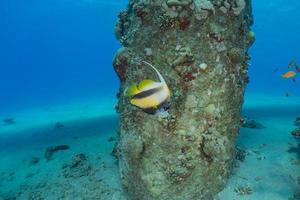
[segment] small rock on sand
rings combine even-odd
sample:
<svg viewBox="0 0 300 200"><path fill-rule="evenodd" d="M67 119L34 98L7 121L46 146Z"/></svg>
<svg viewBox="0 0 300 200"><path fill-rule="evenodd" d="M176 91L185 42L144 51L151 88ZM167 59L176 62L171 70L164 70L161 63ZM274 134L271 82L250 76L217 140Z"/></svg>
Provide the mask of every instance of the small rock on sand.
<svg viewBox="0 0 300 200"><path fill-rule="evenodd" d="M242 118L241 119L241 126L245 128L256 129L261 129L265 128L265 126L253 119L249 119L244 117Z"/></svg>
<svg viewBox="0 0 300 200"><path fill-rule="evenodd" d="M45 157L47 161L48 159L48 161L52 159L54 154L55 153L59 151L66 150L67 150L71 147L68 145L59 145L55 146L52 146L47 148L45 152Z"/></svg>
<svg viewBox="0 0 300 200"><path fill-rule="evenodd" d="M29 163L31 165L35 165L39 163L40 159L39 157L32 157Z"/></svg>
<svg viewBox="0 0 300 200"><path fill-rule="evenodd" d="M295 128L297 129L294 129L291 133L294 137L299 138L300 136L300 128Z"/></svg>
<svg viewBox="0 0 300 200"><path fill-rule="evenodd" d="M116 140L115 137L109 137L108 140L108 142L112 142Z"/></svg>

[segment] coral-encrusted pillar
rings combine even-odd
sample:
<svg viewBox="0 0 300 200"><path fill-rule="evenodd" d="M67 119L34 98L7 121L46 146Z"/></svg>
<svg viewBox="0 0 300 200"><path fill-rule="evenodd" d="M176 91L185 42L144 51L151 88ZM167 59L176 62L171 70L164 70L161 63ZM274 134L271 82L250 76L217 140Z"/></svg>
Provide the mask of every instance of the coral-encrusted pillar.
<svg viewBox="0 0 300 200"><path fill-rule="evenodd" d="M245 87L248 81L247 70L249 57L247 53L248 48L254 41L254 35L249 28L252 22L251 7L251 0L130 0L127 9L119 14L119 20L116 26L116 35L123 46L116 54L113 63L121 82L120 89L118 95L119 100L117 110L120 116L120 125L117 145L115 151L119 159L120 173L124 187L132 200L209 200L223 188L230 174L232 164L234 157L236 140L239 130L240 114ZM163 118L156 115L148 114L130 104L130 100L124 93L126 89L131 83L140 81L145 78L156 79L155 73L150 69L135 62L137 58L151 63L156 66L166 80L171 90L171 105L168 116Z"/></svg>

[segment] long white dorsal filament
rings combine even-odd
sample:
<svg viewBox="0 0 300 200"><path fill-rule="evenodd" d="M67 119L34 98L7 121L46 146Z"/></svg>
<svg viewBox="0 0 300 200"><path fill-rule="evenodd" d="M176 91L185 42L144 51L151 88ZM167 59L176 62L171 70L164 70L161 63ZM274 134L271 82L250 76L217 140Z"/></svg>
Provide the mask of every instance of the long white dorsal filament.
<svg viewBox="0 0 300 200"><path fill-rule="evenodd" d="M161 83L166 84L166 83L163 77L157 69L151 64L145 61L140 61L142 62L153 69L157 74Z"/></svg>

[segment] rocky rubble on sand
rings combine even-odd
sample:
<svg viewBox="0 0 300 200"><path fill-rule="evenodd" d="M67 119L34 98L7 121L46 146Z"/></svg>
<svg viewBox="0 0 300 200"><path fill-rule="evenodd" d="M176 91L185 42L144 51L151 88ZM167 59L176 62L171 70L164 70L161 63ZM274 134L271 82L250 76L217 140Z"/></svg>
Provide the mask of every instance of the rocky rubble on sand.
<svg viewBox="0 0 300 200"><path fill-rule="evenodd" d="M300 137L300 116L297 116L295 120L294 124L296 127L291 133L292 136L299 141ZM298 159L291 159L291 163L295 165L299 165L300 149L300 144L298 141L298 146L292 146L288 151L292 153L296 153L298 155ZM293 196L288 199L289 200L300 200L300 193L298 190ZM297 182L299 188L300 184L300 177L297 177Z"/></svg>
<svg viewBox="0 0 300 200"><path fill-rule="evenodd" d="M235 191L238 195L242 196L247 195L251 195L253 193L253 189L249 186L239 186L235 188L234 189L234 193Z"/></svg>
<svg viewBox="0 0 300 200"><path fill-rule="evenodd" d="M112 200L126 200L122 191L120 188L110 185L109 181L103 177L103 171L106 171L107 163L103 160L99 160L97 157L97 163L96 163L86 155L82 153L78 153L73 155L69 162L63 165L58 173L51 173L51 177L46 177L41 179L34 183L24 182L20 187L18 191L7 193L0 193L0 199L5 199L9 200L14 199L28 199L32 200L55 199L83 199ZM0 174L0 178L4 178L8 182L8 174Z"/></svg>
<svg viewBox="0 0 300 200"><path fill-rule="evenodd" d="M295 129L290 133L295 137L298 137L299 139L300 135L300 128L297 128Z"/></svg>
<svg viewBox="0 0 300 200"><path fill-rule="evenodd" d="M77 178L90 175L92 172L92 168L91 166L88 162L87 157L85 154L81 153L79 154L77 154L72 157L72 161L70 164L66 164L62 166L63 176L66 178Z"/></svg>
<svg viewBox="0 0 300 200"><path fill-rule="evenodd" d="M290 133L296 138L300 138L300 116L297 116L295 120L294 125L297 127Z"/></svg>

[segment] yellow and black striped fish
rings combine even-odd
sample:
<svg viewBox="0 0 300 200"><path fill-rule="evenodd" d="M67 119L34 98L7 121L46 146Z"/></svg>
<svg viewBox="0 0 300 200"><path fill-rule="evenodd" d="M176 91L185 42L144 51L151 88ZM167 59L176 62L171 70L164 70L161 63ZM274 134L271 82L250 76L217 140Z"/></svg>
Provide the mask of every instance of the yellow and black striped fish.
<svg viewBox="0 0 300 200"><path fill-rule="evenodd" d="M147 62L143 61L142 62L153 69L157 74L159 78L160 82L157 82L153 80L149 79L142 80L139 84L133 84L128 88L127 93L131 98L131 99L130 103L136 106L146 112L150 114L155 114L157 110L163 108L163 109L167 109L170 99L171 94L169 88L166 83L164 79L160 73L154 66Z"/></svg>

